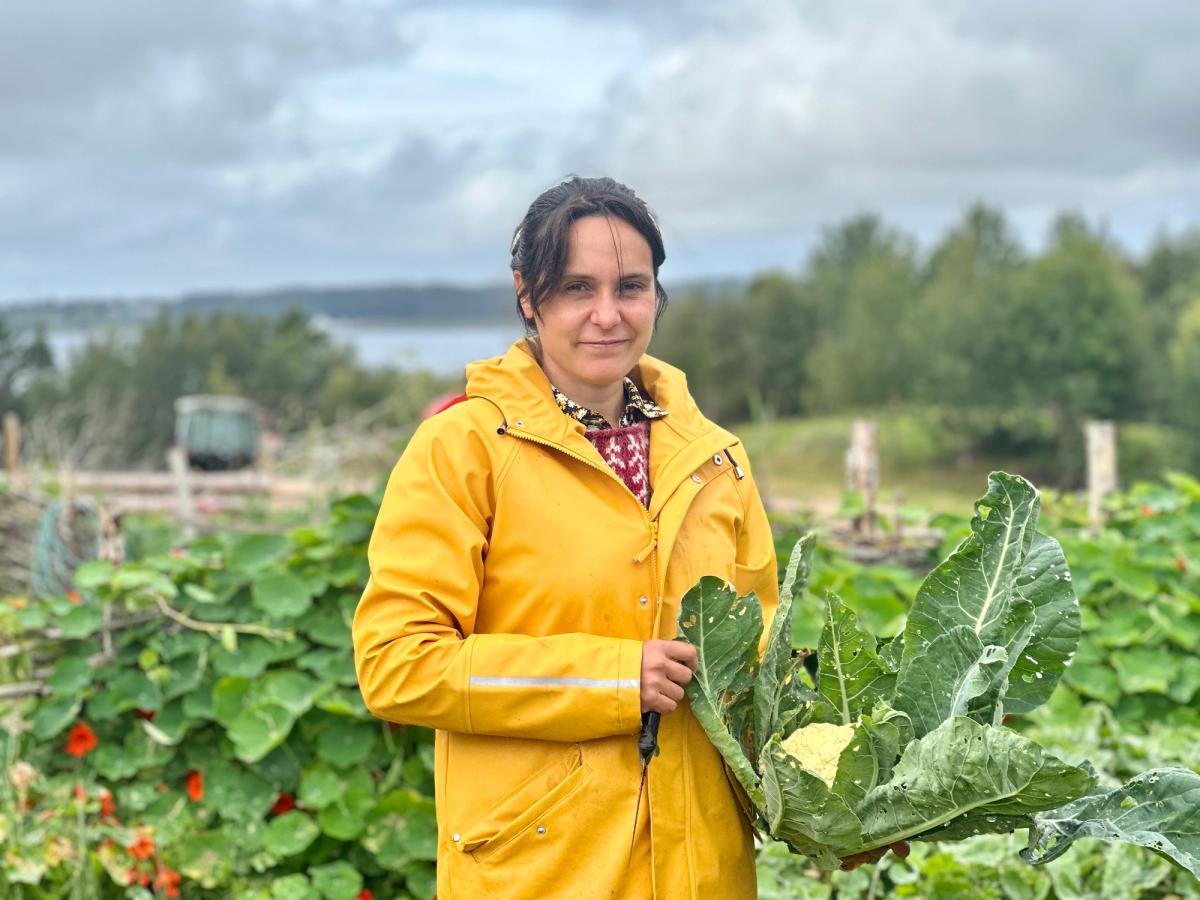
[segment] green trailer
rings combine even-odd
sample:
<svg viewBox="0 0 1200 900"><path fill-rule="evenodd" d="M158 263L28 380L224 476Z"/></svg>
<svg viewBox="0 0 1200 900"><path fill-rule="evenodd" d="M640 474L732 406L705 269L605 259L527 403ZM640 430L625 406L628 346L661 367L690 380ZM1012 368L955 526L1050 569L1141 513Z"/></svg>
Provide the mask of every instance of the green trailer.
<svg viewBox="0 0 1200 900"><path fill-rule="evenodd" d="M185 450L189 466L207 471L237 469L252 465L257 457L259 437L258 409L252 402L242 397L215 395L192 395L178 398L175 402L176 419L175 436L176 444Z"/></svg>

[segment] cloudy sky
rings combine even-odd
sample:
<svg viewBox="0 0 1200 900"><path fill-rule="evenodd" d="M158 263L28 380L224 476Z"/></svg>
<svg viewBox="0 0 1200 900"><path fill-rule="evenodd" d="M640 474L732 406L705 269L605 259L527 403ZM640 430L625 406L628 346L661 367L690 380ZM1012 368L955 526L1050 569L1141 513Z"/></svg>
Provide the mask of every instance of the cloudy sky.
<svg viewBox="0 0 1200 900"><path fill-rule="evenodd" d="M196 289L393 280L482 282L506 277L507 238L533 196L567 173L610 174L634 187L658 213L668 243L667 279L797 267L823 226L870 209L929 245L976 198L1003 207L1025 241L1035 247L1056 210L1079 209L1138 251L1159 231L1200 223L1200 8L1193 0L1015 0L987 4L965 0L768 0L404 2L400 0L106 0L100 4L5 0L0 9L0 301L73 295L174 293Z"/></svg>

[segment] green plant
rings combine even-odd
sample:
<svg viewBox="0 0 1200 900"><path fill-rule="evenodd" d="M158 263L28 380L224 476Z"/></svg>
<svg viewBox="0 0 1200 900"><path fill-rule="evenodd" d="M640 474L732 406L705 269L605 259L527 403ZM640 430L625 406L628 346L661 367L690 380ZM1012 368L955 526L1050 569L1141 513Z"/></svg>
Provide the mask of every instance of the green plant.
<svg viewBox="0 0 1200 900"><path fill-rule="evenodd" d="M44 681L49 693L10 708L0 737L7 760L23 774L19 796L6 797L0 817L0 892L6 896L115 896L260 897L432 897L436 833L432 794L431 733L379 722L362 705L352 662L349 622L367 575L365 551L378 500L359 495L335 502L325 523L282 534L242 534L205 538L118 568L99 561L79 568L71 594L9 604L7 620L22 639L41 636L40 646L57 654ZM47 643L44 632L54 622L63 637Z"/></svg>
<svg viewBox="0 0 1200 900"><path fill-rule="evenodd" d="M837 858L903 840L950 840L1027 828L1031 838L1021 857L1034 864L1057 858L1076 838L1089 836L1119 839L1150 847L1200 876L1200 843L1192 823L1200 793L1200 774L1181 768L1154 769L1114 789L1100 788L1090 768L1069 765L1003 724L1007 715L1028 713L1045 703L1073 655L1079 636L1078 606L1061 546L1036 530L1039 505L1037 490L1021 479L995 472L987 495L977 502L971 535L923 581L901 635L882 644L858 626L855 616L831 595L817 652L819 669L808 685L804 657L793 657L789 640L793 587L807 579L813 541L802 540L793 556L760 666L757 655L763 625L757 599L737 597L731 586L714 578L703 579L681 601L680 636L698 647L699 667L687 690L695 714L743 788L763 829L824 869L836 867ZM854 727L854 735L840 755L831 784L806 768L781 746L784 738L810 722Z"/></svg>

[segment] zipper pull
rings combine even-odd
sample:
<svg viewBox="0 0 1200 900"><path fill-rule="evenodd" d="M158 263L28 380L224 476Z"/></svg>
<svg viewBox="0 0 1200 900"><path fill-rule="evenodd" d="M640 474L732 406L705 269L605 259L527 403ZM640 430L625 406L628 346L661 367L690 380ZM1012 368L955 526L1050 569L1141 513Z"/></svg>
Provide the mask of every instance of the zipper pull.
<svg viewBox="0 0 1200 900"><path fill-rule="evenodd" d="M633 558L634 564L641 564L653 552L656 547L657 543L658 528L657 521L652 520L650 524L651 538L649 544Z"/></svg>
<svg viewBox="0 0 1200 900"><path fill-rule="evenodd" d="M737 479L741 480L745 478L745 474L744 472L731 455L727 447L724 454L732 465Z"/></svg>

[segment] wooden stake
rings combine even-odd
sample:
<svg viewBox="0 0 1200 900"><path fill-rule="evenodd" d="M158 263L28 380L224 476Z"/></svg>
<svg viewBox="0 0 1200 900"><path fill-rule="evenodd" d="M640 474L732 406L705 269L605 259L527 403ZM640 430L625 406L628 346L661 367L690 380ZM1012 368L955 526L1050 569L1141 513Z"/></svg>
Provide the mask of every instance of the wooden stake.
<svg viewBox="0 0 1200 900"><path fill-rule="evenodd" d="M5 469L11 474L16 474L20 468L21 430L20 420L16 412L6 412L3 417L3 431L5 451Z"/></svg>
<svg viewBox="0 0 1200 900"><path fill-rule="evenodd" d="M874 536L876 496L879 482L879 460L877 442L877 422L858 418L853 424L850 446L845 457L846 489L859 492L863 499L864 513L854 519L854 531L861 536L869 538Z"/></svg>
<svg viewBox="0 0 1200 900"><path fill-rule="evenodd" d="M184 540L189 540L195 537L197 532L195 507L190 487L187 462L183 448L174 444L167 452L169 466L174 480L181 524L181 533Z"/></svg>
<svg viewBox="0 0 1200 900"><path fill-rule="evenodd" d="M1087 421L1085 426L1087 469L1088 518L1091 529L1098 530L1103 526L1106 518L1103 506L1104 498L1118 488L1116 432L1115 424L1111 421Z"/></svg>

